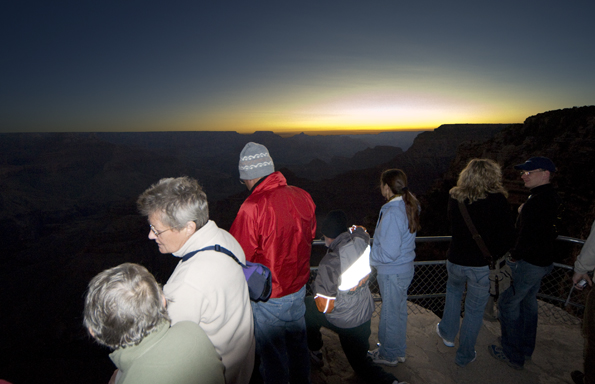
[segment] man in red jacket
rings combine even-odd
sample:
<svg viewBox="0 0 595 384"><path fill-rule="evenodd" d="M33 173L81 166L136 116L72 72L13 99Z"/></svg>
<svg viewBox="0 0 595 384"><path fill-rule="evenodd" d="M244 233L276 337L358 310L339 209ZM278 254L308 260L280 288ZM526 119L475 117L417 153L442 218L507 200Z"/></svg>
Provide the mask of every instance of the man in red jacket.
<svg viewBox="0 0 595 384"><path fill-rule="evenodd" d="M266 265L272 271L272 294L267 302L252 302L255 324L256 352L260 359L260 372L265 383L310 383L310 366L306 335L304 298L310 271L311 244L316 231L315 205L307 192L294 186L288 186L285 177L279 172L274 172L274 164L266 147L260 144L250 142L245 146L240 155L239 167L240 178L252 193L242 205L229 232L238 240L244 251L247 260Z"/></svg>

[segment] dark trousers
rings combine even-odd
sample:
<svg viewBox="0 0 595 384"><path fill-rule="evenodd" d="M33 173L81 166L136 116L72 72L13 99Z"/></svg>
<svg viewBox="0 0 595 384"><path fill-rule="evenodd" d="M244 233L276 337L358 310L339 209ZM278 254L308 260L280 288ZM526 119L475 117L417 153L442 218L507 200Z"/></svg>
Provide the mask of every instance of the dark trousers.
<svg viewBox="0 0 595 384"><path fill-rule="evenodd" d="M306 313L305 317L307 330L308 348L313 351L321 350L323 344L322 335L320 331L321 326L327 328L337 333L339 337L342 348L349 362L355 373L363 379L370 383L392 383L397 380L395 376L383 370L383 368L374 363L367 353L369 348L369 338L371 334L371 319L361 325L353 328L341 328L332 324L327 320L326 315L318 311L313 297L309 296L305 298L306 308Z"/></svg>
<svg viewBox="0 0 595 384"><path fill-rule="evenodd" d="M584 384L595 384L595 289L591 289L588 295L583 321L583 335L585 339L584 358Z"/></svg>

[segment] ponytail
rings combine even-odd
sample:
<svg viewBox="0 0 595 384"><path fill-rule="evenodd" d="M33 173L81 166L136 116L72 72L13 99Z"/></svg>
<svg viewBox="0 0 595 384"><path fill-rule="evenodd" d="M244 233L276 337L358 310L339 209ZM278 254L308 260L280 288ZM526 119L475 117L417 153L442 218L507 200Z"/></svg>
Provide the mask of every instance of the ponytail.
<svg viewBox="0 0 595 384"><path fill-rule="evenodd" d="M409 233L415 233L421 229L420 222L420 204L416 197L410 192L407 183L407 176L401 169L390 169L383 172L381 176L381 185L388 185L391 190L394 194L393 198L401 195L405 204L408 223Z"/></svg>

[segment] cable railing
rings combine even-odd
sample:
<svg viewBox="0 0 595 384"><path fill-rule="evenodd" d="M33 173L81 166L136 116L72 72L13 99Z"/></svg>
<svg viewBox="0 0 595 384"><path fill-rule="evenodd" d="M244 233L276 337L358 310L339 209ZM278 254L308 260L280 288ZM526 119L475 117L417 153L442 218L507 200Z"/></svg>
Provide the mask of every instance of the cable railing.
<svg viewBox="0 0 595 384"><path fill-rule="evenodd" d="M580 324L584 310L587 292L575 290L572 281L572 274L573 266L558 263L554 263L554 267L551 273L542 279L541 287L538 294L539 314L553 321L569 324ZM448 277L446 266L446 260L414 261L415 274L408 291L408 309L410 314L425 312L432 312L442 318L446 294L446 284ZM375 269L368 280L376 305L375 316L379 315L382 302L376 278ZM428 236L416 238L416 243L443 243L450 242L452 236ZM563 236L558 236L557 241L576 246L584 245L584 240ZM317 274L317 267L311 267L311 283ZM313 246L324 246L324 241L315 239ZM312 294L309 283L308 285L308 294ZM465 311L463 305L461 311Z"/></svg>

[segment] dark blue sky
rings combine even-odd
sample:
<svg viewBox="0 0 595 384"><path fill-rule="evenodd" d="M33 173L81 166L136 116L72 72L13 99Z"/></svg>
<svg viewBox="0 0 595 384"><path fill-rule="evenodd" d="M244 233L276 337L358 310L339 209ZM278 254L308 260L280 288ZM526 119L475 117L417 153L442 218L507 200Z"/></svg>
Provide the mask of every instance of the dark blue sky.
<svg viewBox="0 0 595 384"><path fill-rule="evenodd" d="M443 123L496 123L521 122L530 115L554 109L595 104L595 46L592 29L595 1L416 2L320 0L316 1L116 1L13 1L0 7L0 132L51 131L226 130L249 132L256 130L293 131L344 129L434 128Z"/></svg>

